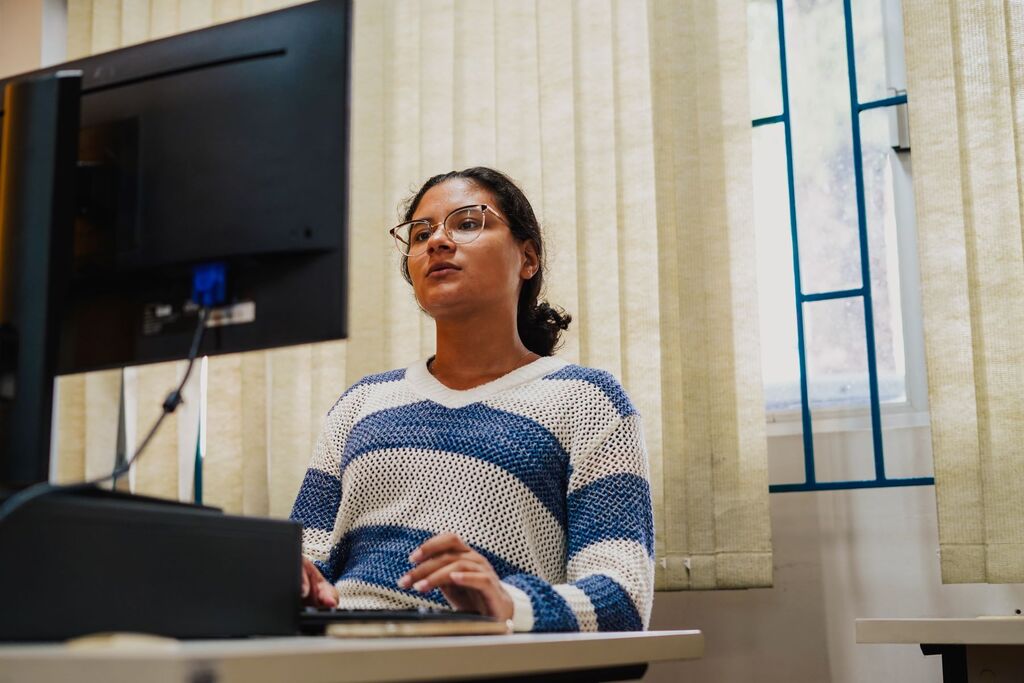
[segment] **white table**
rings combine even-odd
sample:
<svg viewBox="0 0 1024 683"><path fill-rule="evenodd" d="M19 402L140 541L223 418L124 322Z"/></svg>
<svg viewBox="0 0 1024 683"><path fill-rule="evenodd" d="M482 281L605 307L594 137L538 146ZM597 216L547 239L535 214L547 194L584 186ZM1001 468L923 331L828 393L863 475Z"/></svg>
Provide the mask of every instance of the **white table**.
<svg viewBox="0 0 1024 683"><path fill-rule="evenodd" d="M704 639L700 630L623 633L518 634L506 636L362 639L339 639L322 637L258 638L240 640L175 641L132 647L110 646L83 651L56 644L24 645L0 644L0 683L38 683L63 681L117 683L260 683L264 682L343 683L358 681L494 680L534 676L544 680L620 680L642 677L647 663L698 658L703 655Z"/></svg>
<svg viewBox="0 0 1024 683"><path fill-rule="evenodd" d="M995 683L1024 680L1024 617L983 618L856 619L855 625L857 642L868 644L918 644L925 655L938 654L942 656L944 682L980 681Z"/></svg>

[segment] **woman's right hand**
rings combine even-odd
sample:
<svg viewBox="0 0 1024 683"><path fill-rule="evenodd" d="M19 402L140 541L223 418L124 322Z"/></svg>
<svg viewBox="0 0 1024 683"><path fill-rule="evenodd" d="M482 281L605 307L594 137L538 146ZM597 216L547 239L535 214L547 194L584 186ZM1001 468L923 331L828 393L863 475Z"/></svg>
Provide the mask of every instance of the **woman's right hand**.
<svg viewBox="0 0 1024 683"><path fill-rule="evenodd" d="M301 593L304 604L317 607L337 607L339 599L339 594L335 586L330 583L321 573L317 567L306 557L302 557L302 578Z"/></svg>

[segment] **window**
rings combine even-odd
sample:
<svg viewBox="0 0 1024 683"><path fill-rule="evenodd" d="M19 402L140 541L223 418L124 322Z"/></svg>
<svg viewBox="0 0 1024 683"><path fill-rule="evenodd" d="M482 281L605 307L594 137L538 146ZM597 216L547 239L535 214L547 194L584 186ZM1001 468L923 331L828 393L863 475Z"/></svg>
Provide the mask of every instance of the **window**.
<svg viewBox="0 0 1024 683"><path fill-rule="evenodd" d="M902 22L897 0L752 0L748 1L753 142L754 193L764 385L770 435L799 434L802 438L801 480L772 484L774 492L932 484L930 476L893 476L887 469L885 429L927 425L919 299L903 66ZM815 451L822 435L835 432L858 432L840 464L820 473Z"/></svg>

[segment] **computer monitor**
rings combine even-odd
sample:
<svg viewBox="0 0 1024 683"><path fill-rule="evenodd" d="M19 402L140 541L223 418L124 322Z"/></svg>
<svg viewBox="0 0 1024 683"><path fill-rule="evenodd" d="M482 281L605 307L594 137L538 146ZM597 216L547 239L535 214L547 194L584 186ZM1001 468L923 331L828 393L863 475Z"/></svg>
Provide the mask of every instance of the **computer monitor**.
<svg viewBox="0 0 1024 683"><path fill-rule="evenodd" d="M48 472L50 387L37 388L47 410L14 411L19 397L31 392L25 381L15 387L13 366L34 354L36 367L52 375L182 358L187 354L198 311L191 301L194 267L214 263L226 271L226 300L213 314L200 354L217 354L336 339L346 336L348 128L351 6L347 0L321 1L119 50L0 81L0 91L16 93L13 86L80 71L79 119L67 125L66 105L53 104L54 121L65 121L63 131L30 122L8 127L0 104L0 130L34 139L77 138L74 170L54 156L52 174L59 193L42 193L38 184L10 181L34 163L26 140L0 139L0 153L8 179L0 187L2 234L10 236L26 230L51 229L47 273L34 276L52 285L49 299L23 284L0 293L12 305L0 309L0 373L10 381L0 380L0 489L22 487ZM11 309L36 310L50 320L51 350L20 343ZM36 224L16 224L20 215L47 216ZM65 223L73 212L73 230Z"/></svg>

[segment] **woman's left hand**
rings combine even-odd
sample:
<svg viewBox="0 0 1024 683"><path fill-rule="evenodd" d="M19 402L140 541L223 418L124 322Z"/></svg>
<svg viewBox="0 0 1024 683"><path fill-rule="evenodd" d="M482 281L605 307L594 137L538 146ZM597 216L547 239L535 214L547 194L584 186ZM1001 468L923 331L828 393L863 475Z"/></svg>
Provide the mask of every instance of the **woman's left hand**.
<svg viewBox="0 0 1024 683"><path fill-rule="evenodd" d="M470 611L504 620L513 618L514 605L495 571L483 556L473 550L455 534L439 534L426 541L411 554L409 560L417 566L398 580L398 585L405 589L409 588L424 593L438 587L452 607L459 611Z"/></svg>

